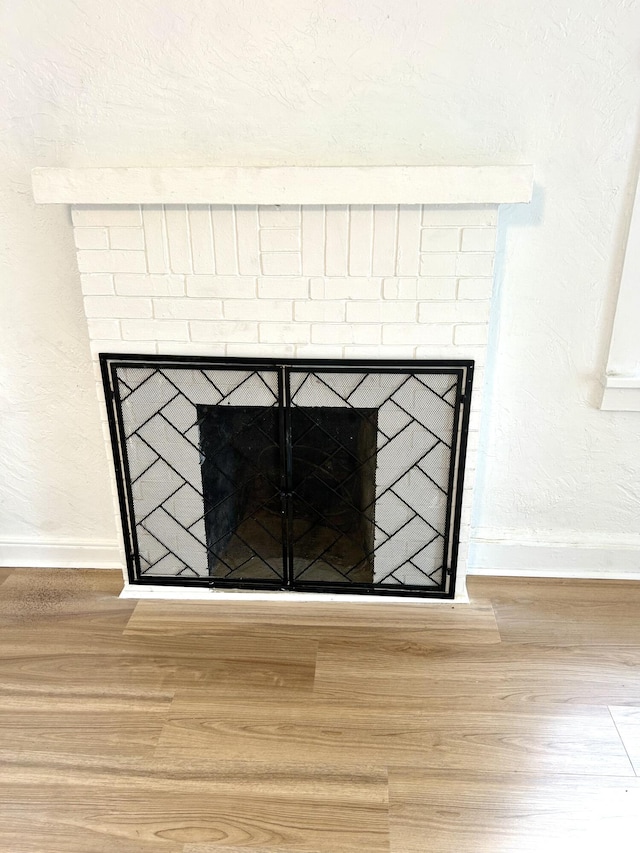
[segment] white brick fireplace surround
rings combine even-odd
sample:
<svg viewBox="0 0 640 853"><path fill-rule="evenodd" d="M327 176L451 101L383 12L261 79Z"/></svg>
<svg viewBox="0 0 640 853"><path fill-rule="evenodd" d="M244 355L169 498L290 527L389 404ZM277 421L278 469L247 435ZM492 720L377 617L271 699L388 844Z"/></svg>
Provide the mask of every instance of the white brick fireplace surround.
<svg viewBox="0 0 640 853"><path fill-rule="evenodd" d="M33 178L36 202L71 204L77 256L106 442L111 450L97 358L100 352L229 356L432 359L474 359L476 363L465 480L456 597L465 598L465 572L476 464L478 433L492 291L498 204L530 201L533 171L527 166L504 167L338 167L143 169L36 169ZM210 591L135 586L124 591L134 596L211 597ZM278 593L300 599L300 593Z"/></svg>

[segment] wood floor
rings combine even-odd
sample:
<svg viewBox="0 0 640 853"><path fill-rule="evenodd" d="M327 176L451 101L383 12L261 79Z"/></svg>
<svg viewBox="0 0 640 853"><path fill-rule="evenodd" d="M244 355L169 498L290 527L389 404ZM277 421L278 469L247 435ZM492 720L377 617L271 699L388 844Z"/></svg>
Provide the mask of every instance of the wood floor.
<svg viewBox="0 0 640 853"><path fill-rule="evenodd" d="M0 570L0 852L5 853L226 853L242 849L258 853L562 853L593 851L624 853L640 850L640 583L542 580L471 579L469 605L320 604L131 602L116 598L122 583L116 571Z"/></svg>

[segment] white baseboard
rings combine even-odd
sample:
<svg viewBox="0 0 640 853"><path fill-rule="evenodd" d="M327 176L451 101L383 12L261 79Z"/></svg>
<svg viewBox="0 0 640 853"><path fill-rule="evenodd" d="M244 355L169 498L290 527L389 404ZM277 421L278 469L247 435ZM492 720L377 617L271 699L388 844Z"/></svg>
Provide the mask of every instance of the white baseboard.
<svg viewBox="0 0 640 853"><path fill-rule="evenodd" d="M471 539L467 574L524 577L539 577L640 580L640 543L589 543L534 541L517 539L476 537Z"/></svg>
<svg viewBox="0 0 640 853"><path fill-rule="evenodd" d="M0 566L16 568L75 568L118 569L122 571L122 564L118 542L110 540L79 540L60 537L53 539L27 539L21 540L0 538Z"/></svg>
<svg viewBox="0 0 640 853"><path fill-rule="evenodd" d="M475 537L471 539L467 574L524 577L537 577L623 579L640 580L640 543L608 543L536 542L524 539ZM79 540L61 537L54 539L16 539L0 538L0 567L123 569L118 542L111 540ZM211 599L212 593L207 590L187 590L180 588L131 586L122 591L125 596L157 598L168 597L179 598L188 596ZM299 593L279 593L287 600L302 600ZM465 592L461 591L454 601L465 601ZM253 593L270 599L274 593ZM237 593L243 600L247 600L248 593ZM380 596L375 600L390 601L390 597ZM319 600L318 594L312 594L310 600ZM346 601L346 596L337 596L337 600ZM363 601L362 596L354 596L355 601ZM228 597L233 593L215 593ZM408 599L414 603L421 599Z"/></svg>

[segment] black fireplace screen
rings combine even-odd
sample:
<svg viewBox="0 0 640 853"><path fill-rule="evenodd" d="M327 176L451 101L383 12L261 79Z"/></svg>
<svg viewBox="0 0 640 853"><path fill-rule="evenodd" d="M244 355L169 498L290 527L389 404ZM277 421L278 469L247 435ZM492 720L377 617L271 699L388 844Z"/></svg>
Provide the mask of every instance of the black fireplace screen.
<svg viewBox="0 0 640 853"><path fill-rule="evenodd" d="M187 585L248 589L275 589L451 597L454 590L467 427L473 367L470 361L435 362L291 361L107 355L101 357L131 583Z"/></svg>

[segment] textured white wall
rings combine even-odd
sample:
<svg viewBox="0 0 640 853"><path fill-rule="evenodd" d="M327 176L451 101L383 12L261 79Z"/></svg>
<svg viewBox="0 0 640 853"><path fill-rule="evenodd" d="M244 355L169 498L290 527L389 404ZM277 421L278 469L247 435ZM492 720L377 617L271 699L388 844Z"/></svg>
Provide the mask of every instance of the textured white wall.
<svg viewBox="0 0 640 853"><path fill-rule="evenodd" d="M114 538L115 533L68 214L64 208L36 208L30 199L29 170L33 165L92 165L534 163L539 187L532 205L502 209L494 374L483 441L484 466L476 518L481 539L639 547L640 457L637 453L638 414L598 411L598 381L604 369L630 196L638 103L640 7L617 0L584 0L576 6L544 0L536 4L495 0L491 4L402 0L382 5L363 0L275 0L271 3L179 0L82 0L16 0L3 10L8 59L2 93L0 164L4 178L0 215L8 249L1 294L0 538L100 542Z"/></svg>

